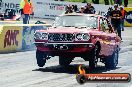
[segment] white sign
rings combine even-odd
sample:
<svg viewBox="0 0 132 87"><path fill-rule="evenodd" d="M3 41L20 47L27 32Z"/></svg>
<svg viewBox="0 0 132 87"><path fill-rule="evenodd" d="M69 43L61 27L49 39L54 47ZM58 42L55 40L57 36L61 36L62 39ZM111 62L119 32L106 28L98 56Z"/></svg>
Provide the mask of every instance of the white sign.
<svg viewBox="0 0 132 87"><path fill-rule="evenodd" d="M80 8L81 6L85 6L86 4L87 3L82 3L68 2L60 1L44 0L33 0L34 12L35 16L34 14L34 17L45 18L54 18L59 15L63 14L65 11L65 7L68 5L76 5ZM10 8L14 9L18 12L19 12L19 8L20 4L19 4L21 0L0 0L0 12L3 12L5 9ZM110 6L110 5L92 4L95 8L95 10L101 14L104 14L106 11L107 13L107 11Z"/></svg>
<svg viewBox="0 0 132 87"><path fill-rule="evenodd" d="M43 0L45 1L39 0L35 0L35 3L34 3L36 7L35 8L35 16L45 18L53 18L59 15L60 15L65 12L65 7L68 5L77 5L80 9L81 6L85 6L87 4L85 3L78 3L70 2L56 1L49 1ZM92 4L95 8L96 11L103 15L103 14L107 12L107 11L110 6L111 5L104 5Z"/></svg>
<svg viewBox="0 0 132 87"><path fill-rule="evenodd" d="M19 9L20 3L19 5L20 1L18 0L0 0L0 12L4 12L6 8L7 10L8 8L15 9L18 13Z"/></svg>

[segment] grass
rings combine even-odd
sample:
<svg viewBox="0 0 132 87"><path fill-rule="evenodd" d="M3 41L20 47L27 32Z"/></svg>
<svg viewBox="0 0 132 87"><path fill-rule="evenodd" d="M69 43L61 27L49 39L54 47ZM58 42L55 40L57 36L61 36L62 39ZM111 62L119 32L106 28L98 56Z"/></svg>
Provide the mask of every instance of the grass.
<svg viewBox="0 0 132 87"><path fill-rule="evenodd" d="M64 1L76 2L83 2L85 0L66 0ZM132 0L128 0L128 7L132 7ZM104 4L104 0L99 0L100 5L101 4ZM86 0L87 2L92 3L92 0ZM122 0L123 2L124 5L124 0ZM111 0L109 0L109 1L110 1Z"/></svg>
<svg viewBox="0 0 132 87"><path fill-rule="evenodd" d="M128 0L130 1L128 3L131 8L132 6L132 0Z"/></svg>

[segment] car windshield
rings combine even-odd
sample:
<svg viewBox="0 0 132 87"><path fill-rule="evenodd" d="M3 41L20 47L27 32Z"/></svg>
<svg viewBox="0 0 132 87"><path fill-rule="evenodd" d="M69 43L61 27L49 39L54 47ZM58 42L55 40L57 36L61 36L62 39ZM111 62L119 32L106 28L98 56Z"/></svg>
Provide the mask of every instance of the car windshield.
<svg viewBox="0 0 132 87"><path fill-rule="evenodd" d="M97 19L97 17L91 16L61 16L56 18L53 26L56 27L84 27L93 28L97 28L97 22L98 24Z"/></svg>

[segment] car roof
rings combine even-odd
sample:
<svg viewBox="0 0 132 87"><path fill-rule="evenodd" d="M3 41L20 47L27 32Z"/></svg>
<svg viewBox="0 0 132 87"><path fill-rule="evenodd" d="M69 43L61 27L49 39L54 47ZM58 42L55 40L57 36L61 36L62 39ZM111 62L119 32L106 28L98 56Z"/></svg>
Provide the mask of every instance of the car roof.
<svg viewBox="0 0 132 87"><path fill-rule="evenodd" d="M89 14L77 13L70 13L66 14L63 14L59 16L92 16L99 17L103 17L103 16L96 14Z"/></svg>

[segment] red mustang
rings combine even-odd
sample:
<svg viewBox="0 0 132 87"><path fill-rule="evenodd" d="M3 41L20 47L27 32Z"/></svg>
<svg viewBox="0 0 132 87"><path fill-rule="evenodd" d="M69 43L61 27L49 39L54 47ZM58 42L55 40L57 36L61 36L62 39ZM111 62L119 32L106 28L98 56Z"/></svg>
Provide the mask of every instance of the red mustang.
<svg viewBox="0 0 132 87"><path fill-rule="evenodd" d="M104 63L107 68L114 68L117 66L118 62L119 52L121 40L115 32L108 20L104 17L99 15L93 14L87 14L71 13L73 14L68 14L62 15L56 18L54 24L53 22L53 26L48 28L45 30L37 30L34 35L35 40L35 44L37 48L36 55L37 63L39 67L43 67L45 65L47 57L48 59L50 55L51 56L59 56L59 64L63 66L66 66L70 64L75 57L80 57L84 59L85 61L89 61L89 66L93 68L95 68L100 58L100 60L103 64Z"/></svg>

